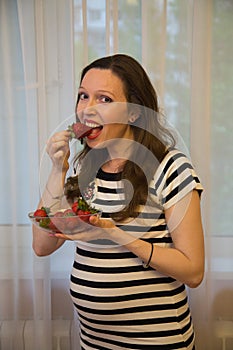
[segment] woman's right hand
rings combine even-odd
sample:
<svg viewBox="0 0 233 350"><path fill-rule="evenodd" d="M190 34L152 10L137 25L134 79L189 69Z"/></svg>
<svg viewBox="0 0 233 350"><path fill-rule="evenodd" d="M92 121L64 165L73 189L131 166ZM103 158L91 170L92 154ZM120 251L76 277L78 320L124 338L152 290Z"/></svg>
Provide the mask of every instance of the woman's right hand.
<svg viewBox="0 0 233 350"><path fill-rule="evenodd" d="M53 163L53 167L58 171L67 171L69 167L68 158L69 160L70 152L69 144L70 136L70 132L66 130L65 131L61 131L56 133L48 140L46 150Z"/></svg>

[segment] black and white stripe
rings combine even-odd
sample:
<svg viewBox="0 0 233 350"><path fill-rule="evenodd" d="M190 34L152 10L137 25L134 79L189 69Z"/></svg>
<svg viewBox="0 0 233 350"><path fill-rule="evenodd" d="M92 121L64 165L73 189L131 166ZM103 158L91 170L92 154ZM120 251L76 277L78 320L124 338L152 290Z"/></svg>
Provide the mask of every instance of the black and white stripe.
<svg viewBox="0 0 233 350"><path fill-rule="evenodd" d="M78 242L76 250L76 254L70 281L72 300L79 314L81 334L81 345L83 350L105 349L110 350L134 349L151 350L193 349L194 343L194 333L188 305L185 286L171 277L165 276L152 268L144 269L139 258L121 246L101 243L90 244ZM118 225L121 229L133 234L139 234L141 238L162 246L171 246L172 242L165 219L164 209L174 204L193 189L203 190L191 164L184 155L174 150L167 155L158 168L154 178L150 184L148 204L143 210L139 217L124 225ZM96 180L97 190L94 206L103 209L103 217L108 217L109 213L117 211L124 205L124 193L121 180L118 174L107 174L100 170ZM153 207L151 202L156 203Z"/></svg>

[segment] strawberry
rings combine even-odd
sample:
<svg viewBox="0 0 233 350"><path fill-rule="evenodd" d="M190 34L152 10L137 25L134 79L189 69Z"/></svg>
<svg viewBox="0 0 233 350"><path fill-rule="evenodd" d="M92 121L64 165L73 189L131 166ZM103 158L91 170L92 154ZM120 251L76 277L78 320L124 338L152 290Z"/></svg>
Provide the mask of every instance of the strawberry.
<svg viewBox="0 0 233 350"><path fill-rule="evenodd" d="M64 212L65 222L65 227L66 231L71 231L75 229L75 228L78 224L78 218L76 214L74 213L72 209L68 209Z"/></svg>
<svg viewBox="0 0 233 350"><path fill-rule="evenodd" d="M71 138L81 139L90 134L92 130L92 128L86 125L79 122L75 123L74 123L70 126L68 126L68 130L71 131Z"/></svg>
<svg viewBox="0 0 233 350"><path fill-rule="evenodd" d="M55 218L58 217L56 218L63 217L64 216L64 212L62 211L58 211L54 214L53 218Z"/></svg>
<svg viewBox="0 0 233 350"><path fill-rule="evenodd" d="M90 215L98 213L98 210L92 207L81 197L79 197L76 202L73 203L71 208L64 210L58 210L55 214L51 215L50 208L42 207L37 209L33 214L38 222L40 227L45 229L49 229L50 231L57 232L68 233L73 231L74 232L76 228L80 225L80 219L88 224Z"/></svg>
<svg viewBox="0 0 233 350"><path fill-rule="evenodd" d="M76 215L79 207L79 206L77 201L73 203L72 206L72 210Z"/></svg>
<svg viewBox="0 0 233 350"><path fill-rule="evenodd" d="M89 215L92 213L88 210L85 210L79 209L77 213L78 217L82 220L86 222L89 222Z"/></svg>
<svg viewBox="0 0 233 350"><path fill-rule="evenodd" d="M50 222L48 226L48 229L54 232L60 233L58 232L60 232L58 228L56 227L52 218L51 218Z"/></svg>
<svg viewBox="0 0 233 350"><path fill-rule="evenodd" d="M48 215L46 209L47 208L42 207L38 209L34 212L33 216L34 214L34 217L47 217Z"/></svg>
<svg viewBox="0 0 233 350"><path fill-rule="evenodd" d="M60 211L58 211L51 217L52 225L56 227L57 231L59 231L63 232L63 231L65 227L64 212Z"/></svg>
<svg viewBox="0 0 233 350"><path fill-rule="evenodd" d="M34 218L35 216L36 218L36 219L39 223L40 219L40 218L44 217L48 217L49 211L50 211L49 208L43 207L42 207L38 209L33 213Z"/></svg>
<svg viewBox="0 0 233 350"><path fill-rule="evenodd" d="M82 197L79 197L77 201L72 204L72 209L75 214L81 216L79 215L84 215L85 212L85 215L95 214L99 211L95 209L96 208L90 206Z"/></svg>

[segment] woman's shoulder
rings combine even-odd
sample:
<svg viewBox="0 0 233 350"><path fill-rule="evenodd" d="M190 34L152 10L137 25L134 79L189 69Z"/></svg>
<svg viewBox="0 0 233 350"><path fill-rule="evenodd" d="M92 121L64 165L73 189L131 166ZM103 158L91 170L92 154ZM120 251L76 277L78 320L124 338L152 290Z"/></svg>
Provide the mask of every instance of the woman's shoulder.
<svg viewBox="0 0 233 350"><path fill-rule="evenodd" d="M157 169L156 173L157 177L161 172L164 176L176 170L177 169L183 169L185 168L194 170L194 167L191 160L190 156L179 150L174 148L170 149L168 149L160 163Z"/></svg>
<svg viewBox="0 0 233 350"><path fill-rule="evenodd" d="M157 194L161 199L163 203L170 201L172 204L176 197L177 200L192 190L197 189L201 194L203 188L194 168L191 161L190 157L185 154L177 149L169 149L160 164L155 174L154 179L154 187Z"/></svg>

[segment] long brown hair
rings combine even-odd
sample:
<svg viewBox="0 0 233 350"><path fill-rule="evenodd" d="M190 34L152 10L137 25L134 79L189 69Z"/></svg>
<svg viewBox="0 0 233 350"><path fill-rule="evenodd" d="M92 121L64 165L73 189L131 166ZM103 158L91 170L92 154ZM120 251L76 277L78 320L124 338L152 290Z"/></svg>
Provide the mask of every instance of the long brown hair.
<svg viewBox="0 0 233 350"><path fill-rule="evenodd" d="M117 54L101 58L96 60L84 68L81 74L80 83L88 71L93 68L106 70L110 70L114 74L122 81L127 102L131 105L137 105L140 110L140 116L131 126L135 142L133 153L127 161L122 172L122 178L129 181L133 188L133 195L127 204L127 188L126 191L126 207L119 212L111 215L115 220L119 221L129 217L133 217L137 216L137 207L146 203L148 192L148 179L151 180L155 172L158 165L164 157L168 149L175 146L175 141L173 135L161 124L161 115L159 111L158 100L156 92L147 74L141 65L133 58L124 54ZM80 154L75 158L74 163L81 162L83 165L79 174L75 177L67 179L65 187L65 192L69 200L78 195L82 192L80 187L79 178L82 178L82 187L86 186L95 178L98 168L97 164L104 164L109 157L107 149L90 149L85 142L84 147ZM140 144L147 150L151 152L158 162L152 163L148 156L148 152L141 152ZM86 156L91 150L91 157ZM143 169L139 165L143 163ZM77 103L80 101L78 96Z"/></svg>

